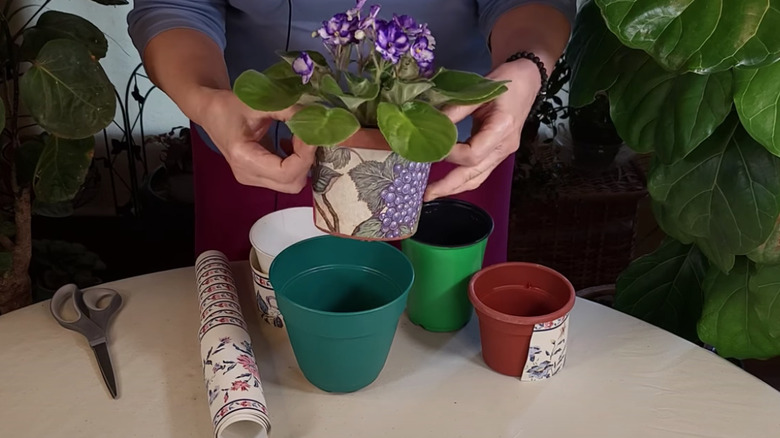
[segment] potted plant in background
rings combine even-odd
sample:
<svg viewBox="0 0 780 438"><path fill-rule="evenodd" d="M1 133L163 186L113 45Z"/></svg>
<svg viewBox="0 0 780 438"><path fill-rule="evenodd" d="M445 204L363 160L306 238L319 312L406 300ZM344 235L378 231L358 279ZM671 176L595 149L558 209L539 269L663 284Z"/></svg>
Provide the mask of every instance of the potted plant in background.
<svg viewBox="0 0 780 438"><path fill-rule="evenodd" d="M107 268L105 264L96 253L89 251L83 244L54 240L33 240L30 273L33 280L33 300L37 302L51 298L57 289L66 284L72 283L81 288L86 288L102 283L102 279L96 275Z"/></svg>
<svg viewBox="0 0 780 438"><path fill-rule="evenodd" d="M589 0L580 9L567 54L572 66L571 106L584 107L601 93L609 97L611 119L627 146L639 153L653 153L653 163L647 180L655 218L668 237L655 252L635 260L617 281L615 307L691 340L711 345L723 356L733 358L767 358L780 355L780 147L780 34L775 25L780 19L780 1L752 0L722 3L715 7L707 0L676 1L668 0Z"/></svg>
<svg viewBox="0 0 780 438"><path fill-rule="evenodd" d="M2 151L2 183L12 195L11 205L4 205L0 219L0 313L5 313L30 303L32 298L29 270L32 247L31 228L32 201L55 204L71 200L79 191L91 164L94 148L94 136L113 120L116 106L114 89L99 62L107 53L107 40L101 31L90 22L76 15L50 10L43 12L47 0L20 28L11 28L10 19L28 6L21 5L14 11L10 11L11 1L0 13L0 83L0 147ZM97 4L126 5L126 0L95 0Z"/></svg>
<svg viewBox="0 0 780 438"><path fill-rule="evenodd" d="M414 234L431 163L445 158L457 140L457 128L440 109L444 105L469 105L490 101L506 91L505 82L490 81L477 74L433 67L435 40L425 24L418 24L411 16L394 14L391 20L377 19L380 6L373 5L366 15L362 9L366 0L359 0L355 8L332 16L312 35L321 39L332 61L332 66L321 53L314 51L282 53L283 60L262 72L251 70L243 73L235 80L234 91L241 100L256 110L277 111L299 104L301 108L286 124L294 135L305 143L319 147L312 182L316 226L329 233L366 240L401 240Z"/></svg>

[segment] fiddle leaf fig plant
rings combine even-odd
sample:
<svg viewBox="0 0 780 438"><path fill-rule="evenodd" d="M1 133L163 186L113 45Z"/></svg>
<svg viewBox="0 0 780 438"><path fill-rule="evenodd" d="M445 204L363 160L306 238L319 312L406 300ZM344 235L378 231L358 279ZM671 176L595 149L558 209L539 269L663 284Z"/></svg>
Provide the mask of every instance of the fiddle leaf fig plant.
<svg viewBox="0 0 780 438"><path fill-rule="evenodd" d="M326 147L335 146L349 138L360 128L378 128L393 151L405 159L416 162L435 162L445 157L457 140L457 128L440 110L443 105L471 105L491 101L506 91L505 81L493 81L473 73L434 67L435 39L426 24L418 24L411 16L394 14L391 20L378 19L380 5L373 5L366 15L362 10L367 0L358 0L355 7L328 19L312 36L320 38L330 57L330 63L324 55L316 51L280 52L282 60L263 71L249 70L242 73L234 82L234 93L248 106L260 111L279 111L297 104L301 107L286 123L293 134L307 144Z"/></svg>
<svg viewBox="0 0 780 438"><path fill-rule="evenodd" d="M566 54L572 69L570 100L572 107L583 107L600 95L607 96L615 128L628 146L640 153L652 153L653 161L647 181L656 220L669 238L655 252L634 261L617 281L615 307L694 341L711 345L723 356L737 358L767 358L780 355L780 283L774 278L780 270L780 31L780 0L748 0L721 3L715 8L710 0L587 0L580 9Z"/></svg>
<svg viewBox="0 0 780 438"><path fill-rule="evenodd" d="M0 216L0 234L0 314L28 304L32 298L29 270L32 247L31 220L35 205L52 205L73 199L81 188L92 160L95 142L94 135L113 121L116 109L115 90L99 61L107 55L108 43L102 31L89 21L77 15L44 8L50 5L48 1L37 8L21 27L13 26L10 19L28 4L11 11L12 2L6 2L0 13L0 110L0 165L4 190L12 195L11 205L3 205L3 210L12 212L11 216ZM94 0L100 5L126 5L127 0Z"/></svg>

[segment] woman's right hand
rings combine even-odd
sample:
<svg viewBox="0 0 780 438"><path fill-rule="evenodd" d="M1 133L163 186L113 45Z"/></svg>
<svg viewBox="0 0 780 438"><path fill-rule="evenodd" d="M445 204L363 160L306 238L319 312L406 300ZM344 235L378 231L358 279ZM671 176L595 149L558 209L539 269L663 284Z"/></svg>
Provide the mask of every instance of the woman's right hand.
<svg viewBox="0 0 780 438"><path fill-rule="evenodd" d="M305 144L294 137L292 142L293 150L286 158L282 158L274 153L267 136L268 130L274 120L287 121L295 112L297 108L293 107L277 112L265 112L253 110L237 98L231 90L208 89L203 91L202 107L200 109L199 125L205 130L229 164L236 179L240 184L262 187L284 193L298 194L307 184L307 174L314 162L316 148Z"/></svg>

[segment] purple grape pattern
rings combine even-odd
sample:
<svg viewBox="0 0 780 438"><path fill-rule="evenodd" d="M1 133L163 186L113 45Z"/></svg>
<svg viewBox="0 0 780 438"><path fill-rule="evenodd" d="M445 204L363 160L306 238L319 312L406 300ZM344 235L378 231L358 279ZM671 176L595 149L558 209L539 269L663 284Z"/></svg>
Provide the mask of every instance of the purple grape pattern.
<svg viewBox="0 0 780 438"><path fill-rule="evenodd" d="M403 238L413 233L418 219L424 193L430 170L430 163L420 163L408 161L393 153L383 162L369 161L362 163L350 171L350 175L355 183L358 193L358 198L366 203L372 212L372 217L356 227L352 234L358 237L389 240Z"/></svg>

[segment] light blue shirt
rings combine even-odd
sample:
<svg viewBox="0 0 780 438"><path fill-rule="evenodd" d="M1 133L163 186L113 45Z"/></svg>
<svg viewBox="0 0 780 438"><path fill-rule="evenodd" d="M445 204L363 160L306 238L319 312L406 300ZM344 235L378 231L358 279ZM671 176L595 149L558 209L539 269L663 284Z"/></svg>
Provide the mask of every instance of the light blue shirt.
<svg viewBox="0 0 780 438"><path fill-rule="evenodd" d="M286 49L288 14L292 14L289 50L315 50L325 53L320 40L311 36L323 21L354 6L355 0L289 0L240 0L135 0L133 9L128 15L129 33L134 44L141 55L149 40L161 32L174 28L189 28L203 32L216 42L223 50L231 82L246 69L262 70L279 61L276 51ZM382 6L379 18L388 19L393 13L410 15L419 23L427 23L437 42L434 67L463 70L486 74L490 69L491 61L487 40L494 23L502 14L515 7L530 3L542 3L558 8L573 23L577 0L378 0L366 2L365 13L374 2ZM471 122L468 118L458 125L460 141L470 136ZM289 137L289 131L280 123L279 136ZM214 148L203 130L197 129L201 136Z"/></svg>

